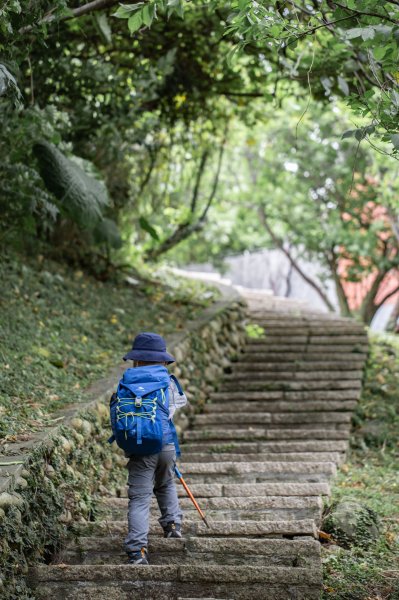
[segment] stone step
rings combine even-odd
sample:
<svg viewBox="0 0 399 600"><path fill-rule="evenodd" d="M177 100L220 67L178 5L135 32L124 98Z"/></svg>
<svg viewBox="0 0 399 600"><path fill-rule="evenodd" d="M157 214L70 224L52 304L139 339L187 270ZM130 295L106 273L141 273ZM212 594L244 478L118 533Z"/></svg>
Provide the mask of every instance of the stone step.
<svg viewBox="0 0 399 600"><path fill-rule="evenodd" d="M273 496L233 497L207 497L202 499L201 503L201 507L205 509L222 510L226 509L235 510L262 510L280 508L313 508L322 509L323 505L321 499L317 496L288 496L280 495L278 496ZM128 497L111 496L101 498L99 511L106 511L112 508L127 510L128 504ZM184 510L196 510L192 502L188 496L184 496L180 498L180 505ZM154 495L151 502L151 510L155 515L159 513L158 503ZM167 541L159 544L162 549L162 544L167 545Z"/></svg>
<svg viewBox="0 0 399 600"><path fill-rule="evenodd" d="M297 360L292 359L284 361L277 360L273 360L273 356L270 360L262 360L261 362L254 360L241 360L242 354L240 354L239 359L228 368L228 372L234 372L234 376L240 373L249 374L253 372L265 372L280 373L288 370L293 371L298 374L308 372L312 373L318 371L333 371L341 373L361 370L364 361L363 357L353 354L349 360L343 362L339 360L317 360L313 361L297 359Z"/></svg>
<svg viewBox="0 0 399 600"><path fill-rule="evenodd" d="M367 335L359 335L355 334L351 335L331 335L326 334L322 335L315 335L308 332L300 334L284 333L272 333L268 328L263 336L255 339L249 337L247 338L246 347L269 345L289 344L296 345L320 345L335 346L358 345L367 346Z"/></svg>
<svg viewBox="0 0 399 600"><path fill-rule="evenodd" d="M223 510L210 509L206 510L206 517L214 534L215 534L213 524L220 522L230 522L235 523L243 521L260 523L267 522L295 522L305 520L313 520L317 527L320 527L322 512L320 509L312 508L271 508L252 510L249 509ZM185 509L184 514L185 522L182 527L183 535L189 535L194 523L201 522L197 512L191 503L191 507ZM126 520L127 512L126 508L112 506L108 510L102 509L105 519L119 521ZM159 510L154 508L151 514L149 522L150 526L150 531L153 535L162 534L158 520L160 516ZM169 564L171 561L165 556L158 564Z"/></svg>
<svg viewBox="0 0 399 600"><path fill-rule="evenodd" d="M223 402L240 401L244 400L248 401L253 400L282 400L297 401L320 400L358 400L360 396L360 389L348 390L305 391L287 391L283 390L277 391L250 391L244 392L240 391L218 392L214 392L210 394L210 400L218 402Z"/></svg>
<svg viewBox="0 0 399 600"><path fill-rule="evenodd" d="M333 338L350 337L357 337L362 339L367 339L367 334L366 330L359 330L358 326L339 327L338 330L330 325L325 325L316 327L311 324L296 324L282 323L271 325L269 322L264 328L264 336L266 337L254 338L248 336L248 341L252 343L256 343L258 339L269 339L269 337L290 337L297 336L316 339L320 337L329 340Z"/></svg>
<svg viewBox="0 0 399 600"><path fill-rule="evenodd" d="M219 484L215 483L209 484L196 484L190 485L190 489L195 497L235 497L267 495L274 496L304 496L329 495L329 486L326 482L318 483L291 483L282 482L280 483L271 483L231 484L233 483ZM179 497L185 497L187 492L179 485L177 488Z"/></svg>
<svg viewBox="0 0 399 600"><path fill-rule="evenodd" d="M319 424L324 423L326 424L351 423L351 413L347 412L334 412L330 411L308 412L266 412L267 407L264 407L265 412L247 411L223 412L196 415L195 420L195 425L197 429L201 426L218 425L229 425L240 426L246 424L277 424L281 425L296 424ZM298 406L299 410L303 406Z"/></svg>
<svg viewBox="0 0 399 600"><path fill-rule="evenodd" d="M303 537L296 540L263 538L253 539L235 537L231 538L218 538L194 537L178 539L165 539L158 537L150 538L148 547L151 564L165 564L166 559L171 564L187 564L205 561L217 564L236 565L246 563L248 555L251 555L251 564L305 567L312 565L317 566L320 559L320 548L318 542L312 538ZM126 562L126 555L124 549L124 535L112 537L84 537L71 541L63 551L57 557L58 562L70 564L99 564L116 564Z"/></svg>
<svg viewBox="0 0 399 600"><path fill-rule="evenodd" d="M293 440L258 442L254 441L248 442L243 441L235 442L234 440L229 442L216 443L210 440L192 443L186 442L181 446L184 457L186 452L209 452L238 453L242 454L253 453L273 453L277 454L284 453L307 452L346 452L347 448L347 442L342 440L303 440L291 441Z"/></svg>
<svg viewBox="0 0 399 600"><path fill-rule="evenodd" d="M317 483L307 482L292 483L294 482L267 482L265 483L242 483L234 485L233 483L190 484L190 489L196 498L228 497L273 496L329 496L330 492L329 484L326 482ZM181 485L177 485L177 493L180 498L186 498L187 494ZM127 490L125 487L120 489L120 497L127 497ZM86 527L94 524L94 523L89 524L85 524Z"/></svg>
<svg viewBox="0 0 399 600"><path fill-rule="evenodd" d="M265 424L270 434L266 439L275 439L274 430L282 431L287 430L293 430L310 432L314 431L323 430L330 432L330 436L332 440L337 432L345 432L349 434L351 427L349 423L331 423L327 422L305 423L271 423ZM228 432L236 431L237 424L231 423L217 423L213 424L203 425L197 427L196 431L204 431L211 436L215 435L214 432L218 432L222 429ZM261 423L243 423L238 427L250 434L254 430L264 429ZM308 440L311 433L301 434L301 440L304 436ZM256 433L257 437L263 438L263 433ZM287 434L283 434L281 439L287 439Z"/></svg>
<svg viewBox="0 0 399 600"><path fill-rule="evenodd" d="M269 351L257 352L253 351L239 354L239 360L243 362L268 362L285 363L294 361L325 362L336 361L334 362L346 363L347 361L356 362L361 365L363 364L366 359L366 354L356 352L334 352L330 351L322 352L295 352L283 351L279 352L275 351Z"/></svg>
<svg viewBox="0 0 399 600"><path fill-rule="evenodd" d="M325 428L321 429L304 428L302 429L297 428L293 429L266 429L250 427L246 429L212 429L188 431L184 431L184 441L196 441L201 440L218 442L242 440L240 441L269 440L328 440L332 439L337 440L345 440L349 439L349 430L329 429Z"/></svg>
<svg viewBox="0 0 399 600"><path fill-rule="evenodd" d="M272 483L293 483L297 482L306 483L328 483L331 479L331 475L324 473L310 473L272 472L266 473L257 475L253 473L242 474L233 476L228 474L214 475L215 474L205 475L195 474L187 476L189 485L200 484L210 484L214 483L227 484L234 482L241 484Z"/></svg>
<svg viewBox="0 0 399 600"><path fill-rule="evenodd" d="M259 413L263 411L270 413L293 413L302 412L351 411L356 408L357 400L340 400L300 401L302 402L295 401L291 402L282 400L271 400L257 401L233 401L226 405L226 402L211 402L203 406L203 413L194 416L196 420L201 416L226 413L227 405L230 412L244 413L248 411Z"/></svg>
<svg viewBox="0 0 399 600"><path fill-rule="evenodd" d="M353 344L342 345L314 344L297 344L286 342L287 343L274 344L270 343L256 344L247 344L243 350L242 356L263 353L279 354L286 353L290 354L292 353L299 354L304 356L317 354L317 353L329 355L333 357L342 353L353 353L367 356L367 345Z"/></svg>
<svg viewBox="0 0 399 600"><path fill-rule="evenodd" d="M237 380L223 381L218 387L218 392L227 391L277 391L281 390L286 391L298 391L331 390L361 389L361 380L351 380L335 381L331 380L307 381L290 381L289 379L283 382L259 380L252 380L250 376L245 380Z"/></svg>
<svg viewBox="0 0 399 600"><path fill-rule="evenodd" d="M279 521L296 521L304 519L313 519L318 526L320 525L322 512L321 506L283 506L271 506L265 507L249 508L244 506L236 508L207 508L201 500L201 507L206 513L206 517L209 523L217 521ZM117 501L126 500L125 504L114 502L108 506L107 505L102 509L107 519L113 519L117 520L126 518L127 512L127 499L118 498ZM181 498L181 505L184 512L184 516L185 522L198 521L198 513L189 499ZM151 512L150 525L155 531L159 531L159 527L158 520L160 515L158 507L154 507ZM162 564L166 564L170 562L167 557L162 558ZM293 498L293 500L298 500L298 498ZM185 529L183 526L183 534Z"/></svg>
<svg viewBox="0 0 399 600"><path fill-rule="evenodd" d="M293 496L278 495L274 496L270 496L237 497L207 497L202 499L201 503L201 507L205 509L222 510L226 509L235 510L259 510L288 508L292 509L315 508L319 510L323 508L323 504L320 497L314 495L308 496ZM121 497L111 496L109 497L103 497L101 501L101 506L123 508L127 510L128 501L128 497ZM183 495L180 499L181 507L185 510L196 510L191 500L187 495ZM156 498L152 498L151 510L154 510L158 515L158 506Z"/></svg>
<svg viewBox="0 0 399 600"><path fill-rule="evenodd" d="M182 596L194 597L232 597L236 600L248 600L265 599L265 585L268 600L282 600L292 598L299 600L314 600L319 598L322 582L320 569L310 568L276 566L228 565L213 565L206 564L177 566L149 565L145 568L133 565L38 565L31 573L30 577L38 599L59 598L66 600L108 600L145 598L146 600L175 599Z"/></svg>
<svg viewBox="0 0 399 600"><path fill-rule="evenodd" d="M301 325L306 325L317 329L324 326L335 330L338 328L356 328L361 332L365 331L365 324L356 323L349 318L338 318L335 316L331 316L325 313L314 313L310 312L299 314L295 314L291 312L277 311L276 310L264 312L256 310L256 311L251 310L249 317L252 321L258 324L268 325L287 326L287 327Z"/></svg>
<svg viewBox="0 0 399 600"><path fill-rule="evenodd" d="M241 462L236 464L230 461L216 463L193 463L183 462L182 469L184 474L191 477L195 474L204 474L208 475L215 474L241 475L251 473L259 474L268 473L327 473L333 476L336 472L336 467L334 463L328 462L311 462L307 463L299 462Z"/></svg>
<svg viewBox="0 0 399 600"><path fill-rule="evenodd" d="M276 383L284 383L294 381L345 381L352 380L357 381L362 379L362 370L344 371L296 371L294 366L292 369L277 373L273 370L269 371L257 371L253 370L249 372L245 370L241 371L234 369L234 372L225 374L223 379L223 383L231 382L250 381L262 381L266 382L273 381Z"/></svg>
<svg viewBox="0 0 399 600"><path fill-rule="evenodd" d="M190 453L184 452L183 459L188 462L201 462L208 463L228 461L234 462L263 461L271 462L272 461L296 462L300 461L307 462L331 462L340 465L344 458L342 453L336 452L304 452L300 453L296 452L288 453L226 453L194 452Z"/></svg>
<svg viewBox="0 0 399 600"><path fill-rule="evenodd" d="M317 529L313 519L292 519L264 521L258 520L247 520L233 521L208 519L209 528L201 521L199 516L193 514L193 519L184 519L182 525L183 536L220 537L260 537L311 536L317 538ZM127 519L119 520L113 518L103 521L98 521L88 524L75 526L75 530L86 536L90 531L90 535L126 535L127 527ZM151 518L149 532L151 536L162 535L162 529L157 520ZM198 484L192 487L197 489L202 488L205 492L209 485ZM326 485L328 484L295 484L299 485ZM245 487L241 484L233 484L237 486ZM262 486L267 484L258 484Z"/></svg>

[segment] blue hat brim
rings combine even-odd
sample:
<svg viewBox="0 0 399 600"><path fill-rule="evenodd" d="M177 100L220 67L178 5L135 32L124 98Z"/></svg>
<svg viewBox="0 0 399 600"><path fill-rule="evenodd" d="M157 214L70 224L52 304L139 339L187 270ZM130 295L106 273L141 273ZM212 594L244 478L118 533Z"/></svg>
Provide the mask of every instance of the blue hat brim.
<svg viewBox="0 0 399 600"><path fill-rule="evenodd" d="M123 358L124 361L131 360L137 361L160 362L165 362L169 364L175 362L175 358L167 352L163 352L146 350L130 350Z"/></svg>

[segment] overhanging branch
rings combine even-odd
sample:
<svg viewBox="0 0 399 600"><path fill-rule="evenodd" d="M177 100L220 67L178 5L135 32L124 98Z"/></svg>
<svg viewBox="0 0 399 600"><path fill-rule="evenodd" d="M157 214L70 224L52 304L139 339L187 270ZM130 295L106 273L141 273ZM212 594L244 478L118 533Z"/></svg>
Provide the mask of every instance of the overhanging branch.
<svg viewBox="0 0 399 600"><path fill-rule="evenodd" d="M119 3L119 0L92 0L92 1L70 10L67 14L57 17L53 14L55 9L51 9L36 25L50 24L54 21L64 21L83 16L90 13L109 8ZM30 25L19 29L19 34L23 34L33 30L34 26Z"/></svg>

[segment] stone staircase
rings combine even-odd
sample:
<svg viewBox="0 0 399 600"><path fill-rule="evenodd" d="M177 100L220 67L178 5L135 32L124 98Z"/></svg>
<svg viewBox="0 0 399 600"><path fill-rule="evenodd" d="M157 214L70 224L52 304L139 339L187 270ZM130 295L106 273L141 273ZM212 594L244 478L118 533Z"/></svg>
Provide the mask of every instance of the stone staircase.
<svg viewBox="0 0 399 600"><path fill-rule="evenodd" d="M264 327L266 336L248 340L245 350L233 365L201 414L196 417L193 428L185 432L181 470L211 524L211 530L204 526L183 489L177 485L185 515L183 539L164 540L157 519L157 507L153 505L149 547L151 566L127 566L122 544L126 529L127 498L103 498L104 520L77 525L79 537L69 543L58 558L59 564L39 565L34 574L37 597L42 599L89 600L167 599L180 600L210 599L237 600L315 600L320 598L322 587L320 553L318 536L324 497L329 496L329 481L344 458L349 435L351 414L360 393L362 372L367 350L367 339L364 328L350 320L307 311L305 306L283 301L269 309L256 298L249 298L252 321Z"/></svg>

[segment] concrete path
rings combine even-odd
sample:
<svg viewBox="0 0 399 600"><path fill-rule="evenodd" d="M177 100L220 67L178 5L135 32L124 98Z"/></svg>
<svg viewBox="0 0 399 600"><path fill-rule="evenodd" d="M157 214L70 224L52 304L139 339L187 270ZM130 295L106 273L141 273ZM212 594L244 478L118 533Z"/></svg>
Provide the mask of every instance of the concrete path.
<svg viewBox="0 0 399 600"><path fill-rule="evenodd" d="M318 533L324 498L330 494L329 483L345 454L349 437L351 413L360 394L362 371L367 351L367 338L363 328L352 321L321 313L311 313L303 304L269 298L269 307L259 295L248 294L251 321L264 327L265 335L248 341L244 352L228 371L216 392L212 394L202 414L197 416L193 428L184 433L182 472L207 515L212 529L204 527L180 485L179 492L185 515L183 540L163 540L157 520L157 508L153 505L149 547L151 566L143 567L126 566L122 543L126 528L127 498L104 498L106 520L80 526L81 537L66 548L61 556L62 563L37 568L38 592L40 597L70 600L129 600L133 599L192 600L200 599L241 600L315 600L320 598L322 586Z"/></svg>

